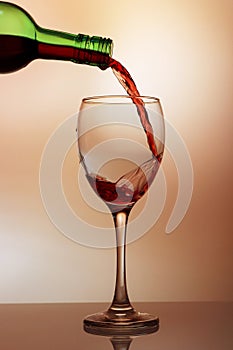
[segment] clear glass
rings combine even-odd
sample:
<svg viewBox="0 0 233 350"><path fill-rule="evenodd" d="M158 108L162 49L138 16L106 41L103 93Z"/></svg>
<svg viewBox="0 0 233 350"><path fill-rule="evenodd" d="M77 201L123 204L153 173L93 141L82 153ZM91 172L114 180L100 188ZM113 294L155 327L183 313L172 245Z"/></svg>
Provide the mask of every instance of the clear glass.
<svg viewBox="0 0 233 350"><path fill-rule="evenodd" d="M101 96L83 99L80 109L77 128L80 162L85 170L87 180L95 192L106 204L112 215L116 232L116 250L117 262L115 291L112 302L108 310L87 317L84 321L84 329L92 333L105 334L129 334L149 333L158 329L159 323L158 317L136 311L130 302L127 290L126 269L126 234L128 217L133 206L147 191L154 179L161 163L164 147L164 120L161 105L159 99L152 97L134 97L133 101L129 96ZM140 112L142 108L147 120L146 125L140 118ZM151 148L153 139L156 154ZM136 106L137 101L141 107Z"/></svg>

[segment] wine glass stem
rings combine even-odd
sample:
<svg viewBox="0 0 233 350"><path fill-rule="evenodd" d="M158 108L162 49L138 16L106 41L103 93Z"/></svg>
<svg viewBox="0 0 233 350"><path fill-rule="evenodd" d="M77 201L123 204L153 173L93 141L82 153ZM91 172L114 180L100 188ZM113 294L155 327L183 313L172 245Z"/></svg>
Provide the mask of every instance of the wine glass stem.
<svg viewBox="0 0 233 350"><path fill-rule="evenodd" d="M126 274L126 237L127 223L130 209L122 212L113 213L113 217L115 226L116 234L116 240L117 248L116 246L117 260L116 283L115 287L115 291L113 301L109 309L111 311L116 314L120 312L126 314L133 311L133 308L130 303L127 291Z"/></svg>

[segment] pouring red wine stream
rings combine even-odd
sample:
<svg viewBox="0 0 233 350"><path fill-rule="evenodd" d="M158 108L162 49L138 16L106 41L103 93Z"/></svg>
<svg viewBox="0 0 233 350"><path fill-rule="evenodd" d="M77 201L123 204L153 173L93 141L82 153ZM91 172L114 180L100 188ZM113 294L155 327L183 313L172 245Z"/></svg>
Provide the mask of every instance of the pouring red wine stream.
<svg viewBox="0 0 233 350"><path fill-rule="evenodd" d="M152 153L157 159L161 163L161 156L158 154L156 145L153 134L153 130L146 110L142 99L136 96L141 96L137 88L135 83L127 69L119 62L110 57L109 64L118 80L132 100L136 106L141 122L147 137L148 144Z"/></svg>

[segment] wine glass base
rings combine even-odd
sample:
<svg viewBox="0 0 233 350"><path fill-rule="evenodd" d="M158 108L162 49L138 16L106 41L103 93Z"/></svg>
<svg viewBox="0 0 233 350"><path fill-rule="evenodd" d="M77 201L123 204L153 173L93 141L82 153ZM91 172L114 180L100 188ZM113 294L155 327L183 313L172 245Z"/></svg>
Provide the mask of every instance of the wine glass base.
<svg viewBox="0 0 233 350"><path fill-rule="evenodd" d="M107 312L101 312L103 313L98 313L88 316L84 320L84 330L89 333L93 334L102 335L110 335L108 336L117 335L137 335L148 334L156 332L159 328L159 318L149 314L145 313L135 312L131 317L118 319L110 319Z"/></svg>

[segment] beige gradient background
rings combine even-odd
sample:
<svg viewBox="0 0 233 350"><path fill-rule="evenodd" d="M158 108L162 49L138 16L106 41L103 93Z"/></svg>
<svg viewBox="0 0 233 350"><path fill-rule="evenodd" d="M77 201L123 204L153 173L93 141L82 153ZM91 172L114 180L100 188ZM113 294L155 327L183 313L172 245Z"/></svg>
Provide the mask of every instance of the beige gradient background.
<svg viewBox="0 0 233 350"><path fill-rule="evenodd" d="M112 1L50 0L18 0L16 3L27 9L41 26L76 33L85 33L110 37L114 40L114 56L126 66L134 77L142 94L155 95L161 98L166 117L177 129L185 141L192 159L195 179L193 197L187 214L177 229L170 235L165 235L165 228L176 198L177 188L177 174L172 160L167 152L163 164L168 186L166 205L160 219L144 237L129 245L127 256L129 294L132 301L221 300L233 300L233 257L232 185L233 67L233 4L232 0L143 0L117 0L115 9ZM47 140L60 123L76 112L82 97L97 94L124 93L109 69L103 72L96 68L61 62L47 62L38 60L30 64L27 68L10 75L0 75L1 90L0 171L0 302L36 302L111 301L115 277L115 257L113 249L95 249L82 246L67 239L53 226L42 205L39 188L39 169L41 156ZM70 164L65 173L68 193L72 189L76 167ZM98 225L105 219L99 214L95 214Z"/></svg>

